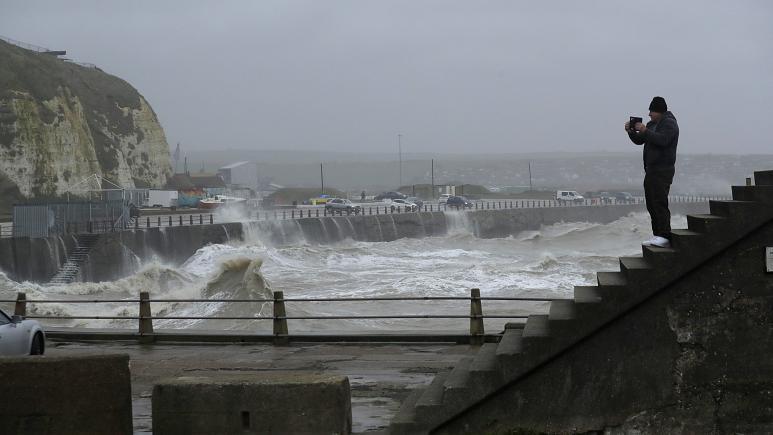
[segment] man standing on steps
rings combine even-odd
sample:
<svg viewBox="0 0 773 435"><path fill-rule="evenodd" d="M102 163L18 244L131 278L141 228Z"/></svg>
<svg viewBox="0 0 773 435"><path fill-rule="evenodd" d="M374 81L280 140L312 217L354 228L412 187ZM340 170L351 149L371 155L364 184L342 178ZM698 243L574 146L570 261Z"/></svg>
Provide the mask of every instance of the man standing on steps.
<svg viewBox="0 0 773 435"><path fill-rule="evenodd" d="M649 116L651 120L645 125L639 122L631 126L629 121L625 123L625 129L631 141L637 145L644 145L643 156L645 173L644 186L646 206L651 218L653 238L644 242L644 246L670 247L671 230L670 225L671 216L668 206L668 196L675 171L676 152L679 134L679 128L675 117L672 112L668 111L665 99L657 95L649 105Z"/></svg>

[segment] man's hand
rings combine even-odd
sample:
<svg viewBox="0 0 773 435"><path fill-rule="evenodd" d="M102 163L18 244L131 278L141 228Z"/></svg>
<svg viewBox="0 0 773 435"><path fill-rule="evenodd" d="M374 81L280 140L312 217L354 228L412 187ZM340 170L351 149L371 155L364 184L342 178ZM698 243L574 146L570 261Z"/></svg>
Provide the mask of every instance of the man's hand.
<svg viewBox="0 0 773 435"><path fill-rule="evenodd" d="M630 129L630 122L628 121L626 122L625 123L625 131L629 131Z"/></svg>
<svg viewBox="0 0 773 435"><path fill-rule="evenodd" d="M645 133L647 129L646 125L642 123L637 123L636 126L635 125L637 131L641 134Z"/></svg>

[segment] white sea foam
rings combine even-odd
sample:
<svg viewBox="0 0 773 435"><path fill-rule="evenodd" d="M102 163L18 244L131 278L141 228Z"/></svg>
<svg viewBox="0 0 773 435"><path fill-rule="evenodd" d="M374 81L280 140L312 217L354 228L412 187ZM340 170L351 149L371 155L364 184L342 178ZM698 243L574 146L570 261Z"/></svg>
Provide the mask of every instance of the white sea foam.
<svg viewBox="0 0 773 435"><path fill-rule="evenodd" d="M261 259L263 275L274 290L283 290L286 297L445 296L467 296L470 288L480 288L483 296L528 296L571 297L573 286L594 284L596 271L618 269L618 256L640 254L640 242L649 235L649 217L645 213L633 214L606 225L587 223L560 223L501 239L480 239L473 236L473 230L462 213L448 212L449 235L416 239L400 239L390 242L359 242L348 239L335 244L316 245L307 243L296 223L275 222L276 228L245 223L246 240L202 247L179 268L150 261L133 275L116 281L100 283L83 283L46 287L31 283L15 283L0 273L0 298L12 300L17 292L26 292L28 298L136 298L139 290L150 291L152 298L235 298L246 295L258 296L232 284L207 288L207 283L221 272L225 264L236 259ZM411 314L463 314L470 311L466 301L430 302L288 303L288 315ZM391 320L372 320L290 321L290 330L450 329L463 330L469 325L460 319L438 320ZM266 315L265 308L258 304L213 303L200 304L153 304L154 312L168 315L257 316ZM96 309L102 315L136 315L137 307L133 305L42 304L30 306L34 313L73 315L93 315ZM271 321L170 321L157 322L159 328L186 328L270 330ZM502 314L545 312L547 303L484 301L484 312ZM77 326L137 327L135 321L75 321L66 323ZM281 228L285 231L280 243L271 243L267 232ZM486 328L500 328L506 320L486 321ZM674 216L672 226L684 226L684 217Z"/></svg>

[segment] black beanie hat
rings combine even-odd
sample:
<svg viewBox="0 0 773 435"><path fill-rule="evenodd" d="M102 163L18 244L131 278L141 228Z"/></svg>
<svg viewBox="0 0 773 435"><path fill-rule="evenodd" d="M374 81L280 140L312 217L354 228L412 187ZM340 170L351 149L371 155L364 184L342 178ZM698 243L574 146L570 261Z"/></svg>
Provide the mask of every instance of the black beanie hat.
<svg viewBox="0 0 773 435"><path fill-rule="evenodd" d="M664 113L668 110L666 102L663 97L657 96L653 98L653 99L649 106L649 111L653 112Z"/></svg>

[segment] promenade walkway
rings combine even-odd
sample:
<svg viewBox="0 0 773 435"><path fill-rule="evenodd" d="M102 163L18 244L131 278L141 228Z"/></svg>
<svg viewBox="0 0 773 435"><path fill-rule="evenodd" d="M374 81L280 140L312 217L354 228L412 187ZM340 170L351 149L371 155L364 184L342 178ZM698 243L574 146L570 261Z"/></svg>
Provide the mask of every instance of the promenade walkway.
<svg viewBox="0 0 773 435"><path fill-rule="evenodd" d="M343 375L348 376L351 383L353 426L354 433L378 433L384 431L403 400L412 389L428 385L438 371L451 369L462 357L475 354L476 347L465 345L439 344L317 344L282 346L247 344L169 344L142 345L131 343L107 342L93 343L49 340L46 355L57 356L115 353L129 354L132 383L132 396L135 433L149 433L151 429L151 396L154 383L161 379L180 376L214 376L239 372L284 371L290 372L299 371Z"/></svg>

